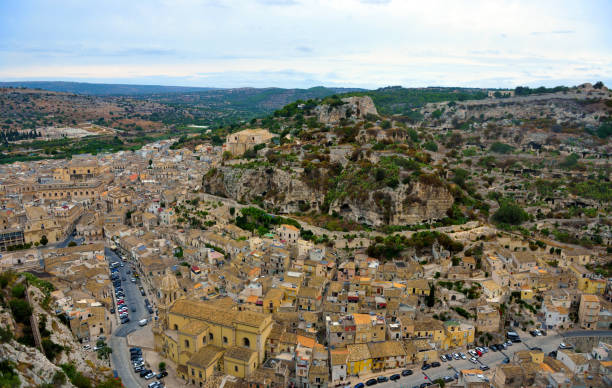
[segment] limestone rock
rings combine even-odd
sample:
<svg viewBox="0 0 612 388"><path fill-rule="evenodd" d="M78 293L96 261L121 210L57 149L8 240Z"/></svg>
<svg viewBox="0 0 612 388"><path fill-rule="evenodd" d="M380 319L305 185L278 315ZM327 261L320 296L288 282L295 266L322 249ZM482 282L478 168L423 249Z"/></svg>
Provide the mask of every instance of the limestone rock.
<svg viewBox="0 0 612 388"><path fill-rule="evenodd" d="M325 104L317 106L315 109L319 122L326 124L338 124L342 118L351 119L362 119L368 114L378 115L378 113L371 97L367 96L362 97L351 97L340 99L344 104L337 106L333 106Z"/></svg>

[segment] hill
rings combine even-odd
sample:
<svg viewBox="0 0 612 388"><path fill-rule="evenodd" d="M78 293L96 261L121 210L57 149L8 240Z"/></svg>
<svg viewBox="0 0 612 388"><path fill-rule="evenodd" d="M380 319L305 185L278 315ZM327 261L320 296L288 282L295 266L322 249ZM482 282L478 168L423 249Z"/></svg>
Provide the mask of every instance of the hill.
<svg viewBox="0 0 612 388"><path fill-rule="evenodd" d="M157 85L108 84L72 82L54 81L16 81L12 82L0 82L0 87L6 87L36 89L86 95L135 95L161 93L181 93L206 90L209 90L213 88L199 87L167 86Z"/></svg>

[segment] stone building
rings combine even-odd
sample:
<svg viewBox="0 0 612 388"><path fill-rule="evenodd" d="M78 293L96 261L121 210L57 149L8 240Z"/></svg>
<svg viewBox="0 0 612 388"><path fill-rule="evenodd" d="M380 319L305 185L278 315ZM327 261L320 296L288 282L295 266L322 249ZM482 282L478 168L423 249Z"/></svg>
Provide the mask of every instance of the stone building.
<svg viewBox="0 0 612 388"><path fill-rule="evenodd" d="M248 129L227 135L226 142L224 145L224 151L228 151L233 155L238 156L243 154L257 145L269 142L275 135L264 129Z"/></svg>

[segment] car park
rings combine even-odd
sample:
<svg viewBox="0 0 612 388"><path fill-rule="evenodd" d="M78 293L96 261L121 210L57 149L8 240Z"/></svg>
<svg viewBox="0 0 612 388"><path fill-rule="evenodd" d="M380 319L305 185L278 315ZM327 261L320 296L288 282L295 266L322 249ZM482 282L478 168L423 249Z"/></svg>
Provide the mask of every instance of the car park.
<svg viewBox="0 0 612 388"><path fill-rule="evenodd" d="M372 386L377 384L379 382L375 379L370 379L366 381L365 385L368 386Z"/></svg>
<svg viewBox="0 0 612 388"><path fill-rule="evenodd" d="M400 379L402 377L398 374L394 374L389 377L389 378L391 381L395 381Z"/></svg>

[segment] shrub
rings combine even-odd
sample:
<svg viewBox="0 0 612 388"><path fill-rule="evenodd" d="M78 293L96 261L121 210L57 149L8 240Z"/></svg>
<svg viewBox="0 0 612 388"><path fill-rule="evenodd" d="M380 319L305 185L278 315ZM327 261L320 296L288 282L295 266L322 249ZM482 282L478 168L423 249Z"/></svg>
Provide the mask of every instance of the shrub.
<svg viewBox="0 0 612 388"><path fill-rule="evenodd" d="M523 222L528 220L529 218L528 214L519 206L517 204L506 202L501 204L501 205L497 212L493 215L493 219L495 222L513 225L519 225Z"/></svg>

